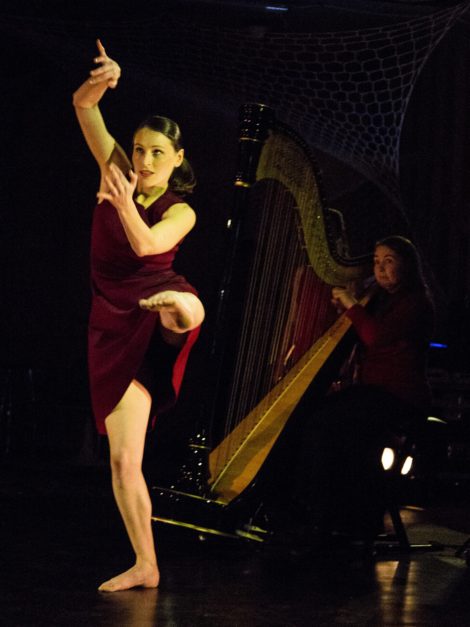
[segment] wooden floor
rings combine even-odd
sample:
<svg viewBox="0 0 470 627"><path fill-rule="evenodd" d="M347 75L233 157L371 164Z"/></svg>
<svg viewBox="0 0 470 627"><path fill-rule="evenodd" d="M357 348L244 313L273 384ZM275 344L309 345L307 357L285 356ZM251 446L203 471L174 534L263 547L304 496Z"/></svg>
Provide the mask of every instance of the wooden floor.
<svg viewBox="0 0 470 627"><path fill-rule="evenodd" d="M361 551L350 549L321 556L286 555L252 544L208 538L203 541L184 529L157 525L155 530L158 544L162 579L159 590L138 590L113 594L98 593L95 588L103 580L130 565L132 557L112 499L106 466L88 467L64 463L9 462L1 465L0 490L1 511L0 526L1 551L0 582L1 598L0 624L13 627L32 626L91 627L198 626L225 627L353 625L422 625L451 626L468 624L470 613L470 571L464 559L455 556L456 550L470 536L470 496L451 490L423 509L406 509L403 515L411 541L441 543L440 548L429 552L379 554L373 561L364 560Z"/></svg>

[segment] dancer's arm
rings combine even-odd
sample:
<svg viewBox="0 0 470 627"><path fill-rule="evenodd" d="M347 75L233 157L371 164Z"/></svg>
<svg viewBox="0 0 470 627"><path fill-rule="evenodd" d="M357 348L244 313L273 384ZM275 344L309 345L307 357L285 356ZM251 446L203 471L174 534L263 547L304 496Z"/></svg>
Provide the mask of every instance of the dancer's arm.
<svg viewBox="0 0 470 627"><path fill-rule="evenodd" d="M128 171L129 181L115 164L111 164L104 178L106 191L99 192L98 197L99 201L108 200L116 208L130 244L135 253L139 256L143 256L163 253L169 250L179 243L184 236L193 228L196 218L194 210L185 203L174 204L163 215L161 221L149 228L142 219L136 209L133 196L137 182L137 176L132 170Z"/></svg>
<svg viewBox="0 0 470 627"><path fill-rule="evenodd" d="M97 40L98 55L94 60L99 66L90 71L90 76L75 92L73 96L73 102L78 120L83 134L90 150L98 163L103 177L110 163L116 163L121 170L127 173L131 165L125 153L109 132L106 126L98 105L104 94L109 88L113 89L117 86L121 72L119 65L107 55L102 43Z"/></svg>

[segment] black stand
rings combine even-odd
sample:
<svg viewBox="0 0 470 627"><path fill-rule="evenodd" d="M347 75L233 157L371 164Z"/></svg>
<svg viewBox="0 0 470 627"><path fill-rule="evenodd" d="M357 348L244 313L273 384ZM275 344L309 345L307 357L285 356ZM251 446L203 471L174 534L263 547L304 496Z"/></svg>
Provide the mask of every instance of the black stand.
<svg viewBox="0 0 470 627"><path fill-rule="evenodd" d="M394 534L386 534L380 535L375 539L374 548L375 553L380 554L387 554L395 552L404 553L409 553L419 551L426 551L441 550L444 546L440 543L433 542L421 544L410 543L407 533L400 514L398 505L395 501L388 506L388 510L394 529Z"/></svg>
<svg viewBox="0 0 470 627"><path fill-rule="evenodd" d="M378 553L382 551L386 553L395 551L408 553L418 551L426 551L439 550L443 548L442 544L433 542L421 544L410 543L407 532L403 523L400 512L400 497L403 478L399 473L407 456L412 454L414 457L415 451L414 439L408 438L403 445L397 454L397 463L392 471L385 477L386 503L386 509L390 516L394 530L394 534L385 534L376 538L375 547Z"/></svg>

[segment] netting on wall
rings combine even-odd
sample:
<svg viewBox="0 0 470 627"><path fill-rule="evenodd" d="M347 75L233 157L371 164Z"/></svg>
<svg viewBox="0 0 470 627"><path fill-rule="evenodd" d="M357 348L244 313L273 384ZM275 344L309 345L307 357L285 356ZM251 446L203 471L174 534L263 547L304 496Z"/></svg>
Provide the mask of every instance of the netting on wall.
<svg viewBox="0 0 470 627"><path fill-rule="evenodd" d="M200 23L171 12L146 17L144 21L129 20L108 24L109 52L117 51L124 70L151 89L153 84L161 89L168 85L189 102L208 100L221 106L237 108L242 102L253 101L262 102L274 108L279 119L293 127L312 147L316 147L350 165L384 190L391 199L399 205L399 156L400 136L408 102L420 71L439 42L470 5L468 0L450 8L391 25L359 30L320 33L310 32L276 32L260 28L236 28ZM1 26L17 31L19 37L25 37L44 54L63 61L71 57L89 59L89 33L100 32L96 25L59 20L6 18Z"/></svg>

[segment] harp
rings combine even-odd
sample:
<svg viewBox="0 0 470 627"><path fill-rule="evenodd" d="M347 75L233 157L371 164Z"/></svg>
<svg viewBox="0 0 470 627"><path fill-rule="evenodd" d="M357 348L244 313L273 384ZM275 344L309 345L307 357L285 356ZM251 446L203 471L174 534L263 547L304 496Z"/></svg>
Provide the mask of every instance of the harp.
<svg viewBox="0 0 470 627"><path fill-rule="evenodd" d="M248 104L241 109L238 161L235 179L235 207L227 225L229 243L226 268L221 283L219 303L210 355L214 393L208 404L210 444L202 438L190 445L200 467L192 491L177 485L169 489L156 487L153 491L157 521L185 526L212 533L236 535L238 522L224 520L225 514L234 511L260 473L273 448L306 394L323 396L341 357L340 347L351 325L345 317L339 317L330 304L331 286L344 284L364 278L367 265L366 257L351 258L344 255L347 243L338 234L336 215L329 215L324 206L315 164L307 148L291 129L275 120L273 111L264 105Z"/></svg>

